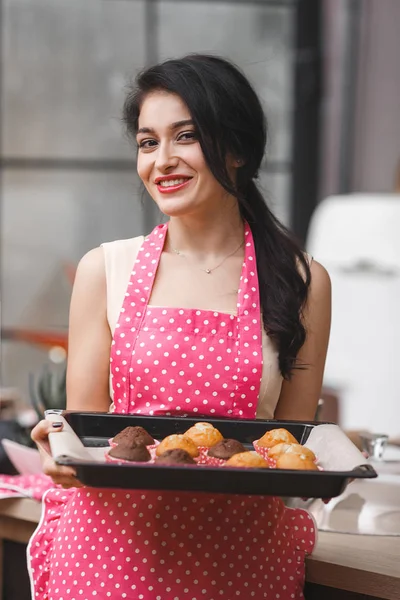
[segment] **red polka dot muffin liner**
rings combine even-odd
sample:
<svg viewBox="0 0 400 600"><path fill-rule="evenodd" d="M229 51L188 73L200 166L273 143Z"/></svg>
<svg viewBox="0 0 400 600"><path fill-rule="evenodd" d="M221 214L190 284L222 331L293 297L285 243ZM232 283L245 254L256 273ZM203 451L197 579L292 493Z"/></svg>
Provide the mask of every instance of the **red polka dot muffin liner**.
<svg viewBox="0 0 400 600"><path fill-rule="evenodd" d="M270 458L268 454L269 450L268 448L264 447L258 445L258 440L253 441L253 446L256 452L266 460L271 468L276 468L276 460Z"/></svg>
<svg viewBox="0 0 400 600"><path fill-rule="evenodd" d="M227 461L224 459L208 456L208 453L205 457L205 461L203 464L214 467L223 466Z"/></svg>
<svg viewBox="0 0 400 600"><path fill-rule="evenodd" d="M208 458L208 453L209 447L203 446L198 446L199 456L195 458L194 459L197 464L202 465L207 464Z"/></svg>
<svg viewBox="0 0 400 600"><path fill-rule="evenodd" d="M148 450L151 456L151 461L149 462L154 462L154 461L156 457L156 449L160 442L157 441L156 443L151 445L147 446L147 450Z"/></svg>
<svg viewBox="0 0 400 600"><path fill-rule="evenodd" d="M153 444L146 446L148 450L152 455L152 457L155 452L157 447L160 443L159 441L155 440L154 444Z"/></svg>
<svg viewBox="0 0 400 600"><path fill-rule="evenodd" d="M268 453L269 449L258 445L258 440L256 440L253 442L253 446L256 452L266 460L268 460Z"/></svg>

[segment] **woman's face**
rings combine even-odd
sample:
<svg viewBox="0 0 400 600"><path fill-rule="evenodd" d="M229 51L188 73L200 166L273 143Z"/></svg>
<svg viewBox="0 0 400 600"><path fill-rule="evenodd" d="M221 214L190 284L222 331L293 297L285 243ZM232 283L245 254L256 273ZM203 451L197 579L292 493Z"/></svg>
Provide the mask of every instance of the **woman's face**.
<svg viewBox="0 0 400 600"><path fill-rule="evenodd" d="M205 161L188 108L178 95L162 91L155 91L146 96L140 111L137 136L138 150L137 171L147 190L162 212L171 217L210 212L215 212L219 205L226 205L227 193L213 176Z"/></svg>

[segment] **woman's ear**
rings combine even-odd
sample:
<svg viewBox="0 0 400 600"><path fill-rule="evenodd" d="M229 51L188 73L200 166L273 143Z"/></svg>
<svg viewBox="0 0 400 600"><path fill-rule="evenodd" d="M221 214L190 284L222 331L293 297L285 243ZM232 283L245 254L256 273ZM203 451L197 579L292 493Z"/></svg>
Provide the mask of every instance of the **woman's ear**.
<svg viewBox="0 0 400 600"><path fill-rule="evenodd" d="M228 158L228 167L233 168L239 168L243 166L244 164L244 160L240 158L230 155Z"/></svg>

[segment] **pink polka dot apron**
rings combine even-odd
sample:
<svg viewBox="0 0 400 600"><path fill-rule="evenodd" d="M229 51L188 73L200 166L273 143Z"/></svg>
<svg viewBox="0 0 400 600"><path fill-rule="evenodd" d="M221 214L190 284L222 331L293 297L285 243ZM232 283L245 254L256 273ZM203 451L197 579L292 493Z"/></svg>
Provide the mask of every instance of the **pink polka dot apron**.
<svg viewBox="0 0 400 600"><path fill-rule="evenodd" d="M287 509L279 498L268 497L168 491L95 489L86 487L74 490L51 490L45 494L42 521L30 541L28 552L33 598L37 600L120 599L171 600L208 600L246 598L291 600L303 598L305 556L312 551L315 540L315 525L309 514L299 509ZM147 306L169 225L160 225L145 239L135 262L114 336L110 361L114 395L114 410L118 413L230 416L234 418L255 418L262 368L260 308L254 246L250 228L245 224L245 254L238 295L238 316L210 311Z"/></svg>

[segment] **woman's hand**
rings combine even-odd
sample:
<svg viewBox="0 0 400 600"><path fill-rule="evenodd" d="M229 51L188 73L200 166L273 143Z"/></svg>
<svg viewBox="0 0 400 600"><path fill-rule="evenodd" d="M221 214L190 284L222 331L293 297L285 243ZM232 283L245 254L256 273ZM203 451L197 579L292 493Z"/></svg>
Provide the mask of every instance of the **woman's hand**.
<svg viewBox="0 0 400 600"><path fill-rule="evenodd" d="M73 487L82 487L82 485L76 478L76 473L72 467L62 466L56 464L52 457L48 437L50 433L56 433L62 430L63 424L59 422L53 422L46 420L41 420L34 428L31 433L31 438L37 445L41 458L43 470L44 474L50 476L54 483L60 485L65 489Z"/></svg>

